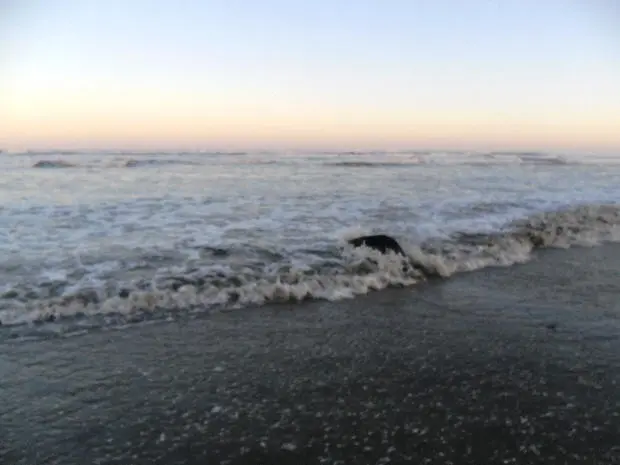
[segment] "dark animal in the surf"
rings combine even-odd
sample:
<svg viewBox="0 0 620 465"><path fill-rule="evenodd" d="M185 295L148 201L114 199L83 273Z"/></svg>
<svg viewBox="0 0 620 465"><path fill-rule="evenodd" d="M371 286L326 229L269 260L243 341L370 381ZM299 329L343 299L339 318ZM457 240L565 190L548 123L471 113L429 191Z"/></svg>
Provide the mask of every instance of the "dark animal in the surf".
<svg viewBox="0 0 620 465"><path fill-rule="evenodd" d="M358 237L348 240L348 243L356 247L360 247L365 246L373 249L385 254L391 251L406 257L406 255L399 243L393 238L386 235L381 234L379 235L371 235Z"/></svg>
<svg viewBox="0 0 620 465"><path fill-rule="evenodd" d="M382 234L378 235L371 235L354 238L346 241L355 247L360 247L365 246L373 249L385 254L393 252L401 256L407 260L403 265L403 272L407 273L412 272L416 272L422 276L428 277L435 276L440 276L437 270L423 263L415 261L406 254L398 242L393 238L387 235Z"/></svg>
<svg viewBox="0 0 620 465"><path fill-rule="evenodd" d="M393 252L401 256L407 260L403 265L403 272L415 271L426 277L440 277L438 270L422 262L417 261L407 255L397 241L388 235L380 234L378 235L371 235L354 238L346 241L355 247L360 247L365 246L373 249L385 254Z"/></svg>

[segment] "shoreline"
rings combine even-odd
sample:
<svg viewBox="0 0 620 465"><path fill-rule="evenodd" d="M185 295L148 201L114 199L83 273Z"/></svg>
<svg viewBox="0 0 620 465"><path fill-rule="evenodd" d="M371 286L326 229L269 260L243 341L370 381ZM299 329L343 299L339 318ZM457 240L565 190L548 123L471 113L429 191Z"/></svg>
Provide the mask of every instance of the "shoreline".
<svg viewBox="0 0 620 465"><path fill-rule="evenodd" d="M173 321L141 324L114 331L98 331L66 338L3 342L0 357L0 390L5 400L0 407L0 458L14 465L63 464L272 464L424 463L428 464L537 463L618 463L620 428L620 304L617 300L617 278L620 268L620 247L611 245L595 248L544 251L532 262L507 268L490 268L411 288L385 290L346 301L277 305Z"/></svg>

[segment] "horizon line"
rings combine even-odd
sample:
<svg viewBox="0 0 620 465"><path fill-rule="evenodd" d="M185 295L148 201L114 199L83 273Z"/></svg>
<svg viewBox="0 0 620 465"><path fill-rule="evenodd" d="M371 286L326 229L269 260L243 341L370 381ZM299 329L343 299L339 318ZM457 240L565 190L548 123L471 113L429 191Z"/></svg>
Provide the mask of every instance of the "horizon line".
<svg viewBox="0 0 620 465"><path fill-rule="evenodd" d="M172 154L176 153L201 154L241 154L266 153L281 154L285 153L302 154L358 154L362 155L374 153L379 154L428 154L439 153L466 154L470 153L475 154L485 153L492 154L559 154L566 153L590 155L601 154L616 154L620 156L620 149L597 150L593 149L586 150L572 149L514 148L460 148L436 147L395 149L381 148L346 148L342 149L280 148L241 148L237 149L219 148L186 148L180 147L176 148L156 147L145 148L117 147L64 147L60 146L47 148L10 148L0 147L0 154L14 155L25 154L64 154L97 153L111 152L115 154L130 153L141 153L145 154L162 153Z"/></svg>

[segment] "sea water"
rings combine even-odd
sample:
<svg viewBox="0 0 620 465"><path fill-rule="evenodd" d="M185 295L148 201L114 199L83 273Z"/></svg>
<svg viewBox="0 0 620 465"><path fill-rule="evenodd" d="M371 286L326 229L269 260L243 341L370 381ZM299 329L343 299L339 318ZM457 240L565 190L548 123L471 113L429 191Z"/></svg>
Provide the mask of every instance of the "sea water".
<svg viewBox="0 0 620 465"><path fill-rule="evenodd" d="M0 320L4 329L66 332L222 309L240 309L270 302L345 299L393 286L413 286L436 276L443 277L486 267L507 266L531 260L537 247L591 246L620 240L620 159L535 153L396 152L308 153L208 153L49 152L4 154L0 158ZM345 239L372 232L393 235L407 252L410 267L403 267L403 258L349 247Z"/></svg>

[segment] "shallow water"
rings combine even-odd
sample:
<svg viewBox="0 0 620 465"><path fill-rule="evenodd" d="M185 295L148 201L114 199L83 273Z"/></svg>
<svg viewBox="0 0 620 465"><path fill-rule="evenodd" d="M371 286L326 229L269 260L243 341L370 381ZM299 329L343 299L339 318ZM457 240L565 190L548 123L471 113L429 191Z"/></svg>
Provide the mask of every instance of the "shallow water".
<svg viewBox="0 0 620 465"><path fill-rule="evenodd" d="M392 289L341 302L288 303L166 322L137 323L123 329L101 328L79 335L33 340L6 340L0 343L0 458L13 465L134 464L343 464L409 463L475 465L483 463L584 464L612 465L620 460L620 304L617 279L620 274L620 249L616 246L540 251L530 263L507 268L488 268L405 289Z"/></svg>

